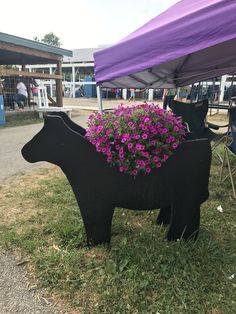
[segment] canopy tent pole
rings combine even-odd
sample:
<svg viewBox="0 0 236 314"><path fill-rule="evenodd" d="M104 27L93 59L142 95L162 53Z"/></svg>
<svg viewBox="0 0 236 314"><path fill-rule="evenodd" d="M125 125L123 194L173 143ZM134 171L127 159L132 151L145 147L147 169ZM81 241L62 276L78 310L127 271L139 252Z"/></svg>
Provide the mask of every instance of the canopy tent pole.
<svg viewBox="0 0 236 314"><path fill-rule="evenodd" d="M178 101L179 98L180 88L178 86L176 89L176 97Z"/></svg>
<svg viewBox="0 0 236 314"><path fill-rule="evenodd" d="M215 86L216 78L213 78L213 82L212 93L212 104L214 104L215 98Z"/></svg>
<svg viewBox="0 0 236 314"><path fill-rule="evenodd" d="M149 101L153 101L154 91L153 89L148 89L148 99Z"/></svg>
<svg viewBox="0 0 236 314"><path fill-rule="evenodd" d="M221 76L220 88L218 100L218 104L220 104L220 102L223 102L224 96L224 91L226 83L227 75L222 75L224 76Z"/></svg>
<svg viewBox="0 0 236 314"><path fill-rule="evenodd" d="M208 96L210 96L210 104L214 105L212 104L214 104L215 96L215 82L216 78L213 78L212 89L212 94ZM212 108L210 108L210 117L212 114ZM217 113L219 113L219 108L217 108Z"/></svg>
<svg viewBox="0 0 236 314"><path fill-rule="evenodd" d="M101 88L100 86L96 86L97 95L98 109L99 113L102 114L103 110L102 101L101 92Z"/></svg>
<svg viewBox="0 0 236 314"><path fill-rule="evenodd" d="M229 107L233 106L232 105L232 94L233 84L235 73L233 73L233 75L231 77L231 82L229 96Z"/></svg>
<svg viewBox="0 0 236 314"><path fill-rule="evenodd" d="M127 90L125 87L122 91L122 96L124 100L127 100Z"/></svg>

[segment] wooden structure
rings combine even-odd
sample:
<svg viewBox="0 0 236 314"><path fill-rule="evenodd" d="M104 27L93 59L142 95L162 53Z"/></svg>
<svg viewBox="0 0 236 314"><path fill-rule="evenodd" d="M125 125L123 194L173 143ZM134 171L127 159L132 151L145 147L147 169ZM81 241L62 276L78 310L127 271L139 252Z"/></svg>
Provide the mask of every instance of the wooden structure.
<svg viewBox="0 0 236 314"><path fill-rule="evenodd" d="M48 98L51 99L52 102L55 106L56 104L52 98L48 95L47 94L46 86L39 86L37 87L38 91L38 106L37 110L39 113L39 117L42 119L44 115L44 114L54 112L63 112L67 113L70 118L71 116L71 114L72 108L64 107L53 107L48 105Z"/></svg>
<svg viewBox="0 0 236 314"><path fill-rule="evenodd" d="M62 95L62 71L61 67L63 56L72 56L72 51L56 47L39 42L18 37L0 32L0 76L19 76L28 77L36 79L55 79L56 83L56 102L58 107L63 106ZM56 64L57 66L55 74L38 73L34 72L30 72L26 70L26 65L31 65L33 64ZM21 66L21 71L17 69L9 69L4 67L5 66L14 65Z"/></svg>

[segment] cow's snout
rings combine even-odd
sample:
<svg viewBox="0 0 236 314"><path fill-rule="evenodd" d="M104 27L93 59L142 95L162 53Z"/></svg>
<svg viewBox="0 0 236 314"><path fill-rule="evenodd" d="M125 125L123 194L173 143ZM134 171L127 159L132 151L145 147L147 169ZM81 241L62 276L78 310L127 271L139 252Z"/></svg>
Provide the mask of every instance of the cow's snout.
<svg viewBox="0 0 236 314"><path fill-rule="evenodd" d="M32 153L32 149L30 147L30 142L26 144L25 144L22 149L21 151L23 158L27 161L31 163L37 162L39 160L36 160L36 157L35 159Z"/></svg>

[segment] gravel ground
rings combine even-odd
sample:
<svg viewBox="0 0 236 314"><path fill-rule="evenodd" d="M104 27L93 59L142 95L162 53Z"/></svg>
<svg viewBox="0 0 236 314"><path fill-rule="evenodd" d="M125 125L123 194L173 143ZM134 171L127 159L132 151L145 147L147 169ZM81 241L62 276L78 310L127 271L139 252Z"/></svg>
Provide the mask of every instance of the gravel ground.
<svg viewBox="0 0 236 314"><path fill-rule="evenodd" d="M24 265L17 265L19 263L14 255L7 252L2 252L0 256L0 314L16 313L23 314L65 314L69 312L58 307L53 308L49 301L42 297L41 292L30 286L27 279L27 273Z"/></svg>

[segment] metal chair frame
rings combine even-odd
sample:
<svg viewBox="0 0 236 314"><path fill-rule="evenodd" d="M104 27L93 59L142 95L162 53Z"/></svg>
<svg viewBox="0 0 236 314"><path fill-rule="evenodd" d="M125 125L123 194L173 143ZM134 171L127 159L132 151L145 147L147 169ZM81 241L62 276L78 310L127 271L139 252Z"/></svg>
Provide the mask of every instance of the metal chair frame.
<svg viewBox="0 0 236 314"><path fill-rule="evenodd" d="M236 174L236 166L232 165L233 159L234 157L236 162L236 149L235 151L236 143L236 107L231 107L229 110L229 125L227 134L226 143L224 146L224 155L221 167L220 174L220 180L222 183L226 181L226 179L230 178L233 194L233 196L236 200L236 192L234 180L234 174ZM228 173L223 178L223 172L226 165ZM231 156L232 158L229 157Z"/></svg>

